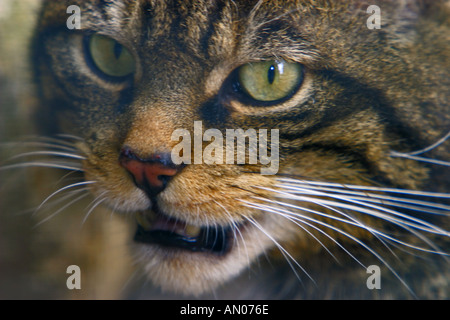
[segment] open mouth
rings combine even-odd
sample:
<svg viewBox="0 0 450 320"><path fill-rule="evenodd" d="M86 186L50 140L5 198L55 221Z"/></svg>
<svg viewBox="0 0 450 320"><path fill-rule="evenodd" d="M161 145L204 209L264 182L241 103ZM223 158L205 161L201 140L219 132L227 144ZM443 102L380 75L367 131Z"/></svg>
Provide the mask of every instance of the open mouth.
<svg viewBox="0 0 450 320"><path fill-rule="evenodd" d="M137 214L138 227L134 239L137 242L148 244L154 244L170 248L181 249L187 250L193 252L201 252L212 253L220 255L226 254L231 247L232 233L231 227L212 226L204 227L200 227L188 224L181 220L169 217L158 211L152 210L143 212Z"/></svg>

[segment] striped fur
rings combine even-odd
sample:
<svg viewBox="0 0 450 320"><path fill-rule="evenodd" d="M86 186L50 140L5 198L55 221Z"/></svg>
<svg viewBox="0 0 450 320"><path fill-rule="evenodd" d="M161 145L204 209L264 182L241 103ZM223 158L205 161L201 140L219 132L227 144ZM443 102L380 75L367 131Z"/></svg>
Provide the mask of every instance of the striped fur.
<svg viewBox="0 0 450 320"><path fill-rule="evenodd" d="M78 137L73 146L81 159L76 161L90 191L100 202L115 211L133 214L146 210L152 202L134 183L117 161L121 147L127 145L144 155L170 151L176 143L169 138L176 128L193 129L193 121L202 121L205 128L280 129L280 172L275 176L260 176L258 166L236 165L188 165L155 200L168 216L200 226L234 226L234 248L224 256L173 251L157 246L138 245L137 256L150 280L166 290L195 296L216 290L268 255L277 268L275 272L267 271L249 287L249 296L259 297L260 286L267 286L268 297L448 297L448 279L435 284L436 275L448 275L448 204L434 209L433 204L448 201L448 141L426 152L426 158L442 159L444 164L436 165L414 159L412 153L432 145L450 131L448 5L445 1L300 1L232 1L72 0L45 2L34 44L34 56L42 103L38 111L43 134L65 133ZM279 104L265 107L245 104L227 91L228 81L237 68L247 63L279 58L303 64L306 76L301 87L290 99ZM129 49L136 58L137 69L133 80L125 85L108 83L97 77L84 61L83 36L98 33L111 37ZM364 267L372 263L383 265L387 286L380 292L366 289ZM66 7L76 3L82 10L82 31L70 31L65 28ZM375 3L382 8L382 27L379 31L366 29L367 7ZM423 201L426 213L423 218L418 205L409 210L399 199L405 197ZM368 189L357 194L365 201L375 199L376 208L351 198L352 185ZM424 193L405 192L392 199L395 210L376 197L396 195L394 190L418 190ZM431 255L419 275L414 254ZM321 193L304 181L320 183L330 190ZM400 266L393 252L404 260L407 266ZM404 214L418 217L410 225ZM332 256L343 262L338 267Z"/></svg>

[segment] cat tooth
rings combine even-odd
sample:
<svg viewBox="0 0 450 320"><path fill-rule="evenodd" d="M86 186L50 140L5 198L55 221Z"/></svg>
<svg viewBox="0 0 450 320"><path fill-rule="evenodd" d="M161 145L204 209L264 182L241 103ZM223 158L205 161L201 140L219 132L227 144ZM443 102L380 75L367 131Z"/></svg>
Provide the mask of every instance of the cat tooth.
<svg viewBox="0 0 450 320"><path fill-rule="evenodd" d="M190 237L194 238L199 236L201 231L201 228L197 226L191 225L186 225L185 230L185 234L189 236Z"/></svg>
<svg viewBox="0 0 450 320"><path fill-rule="evenodd" d="M150 230L153 224L152 222L153 218L153 214L149 214L148 212L138 212L136 216L136 219L138 223L143 229L147 231Z"/></svg>

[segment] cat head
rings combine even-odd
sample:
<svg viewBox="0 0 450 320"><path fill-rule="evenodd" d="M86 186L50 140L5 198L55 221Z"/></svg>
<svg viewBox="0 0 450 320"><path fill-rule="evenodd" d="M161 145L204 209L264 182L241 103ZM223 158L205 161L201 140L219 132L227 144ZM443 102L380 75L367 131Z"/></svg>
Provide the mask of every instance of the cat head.
<svg viewBox="0 0 450 320"><path fill-rule="evenodd" d="M263 253L279 251L289 259L300 256L306 257L321 249L323 243L335 248L336 241L353 242L352 237L369 241L375 237L369 230L339 221L341 217L332 204L318 201L325 196L305 182L418 189L428 186L432 170L422 163L393 155L393 151L405 153L426 147L444 135L448 120L448 50L443 38L448 30L440 11L447 10L443 1L376 1L382 12L381 29L368 29L367 22L371 14L366 11L373 1L128 1L71 1L45 1L34 44L33 56L42 104L36 114L44 131L75 136L76 151L82 158L80 168L92 194L115 211L134 214L139 222L136 238L138 256L150 278L165 289L197 294L211 289L237 275ZM386 222L355 210L353 217L361 224L384 230ZM80 7L81 29L68 29L69 5ZM239 161L238 141L244 148L243 161ZM227 138L234 133L242 139ZM229 155L227 147L235 147Z"/></svg>

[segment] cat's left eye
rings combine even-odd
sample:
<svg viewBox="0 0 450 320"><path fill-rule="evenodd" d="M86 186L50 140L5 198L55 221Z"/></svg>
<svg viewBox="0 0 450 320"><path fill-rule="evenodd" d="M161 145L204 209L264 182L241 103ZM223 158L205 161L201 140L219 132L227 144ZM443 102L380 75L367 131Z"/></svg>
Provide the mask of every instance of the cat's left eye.
<svg viewBox="0 0 450 320"><path fill-rule="evenodd" d="M264 103L276 103L291 96L299 87L303 80L303 68L301 64L291 62L270 60L259 62L245 64L238 69L238 81L239 87L246 95L254 101Z"/></svg>
<svg viewBox="0 0 450 320"><path fill-rule="evenodd" d="M96 68L105 76L112 78L121 79L135 73L135 61L132 55L122 44L111 38L106 36L96 34L89 37L87 45L90 57Z"/></svg>

